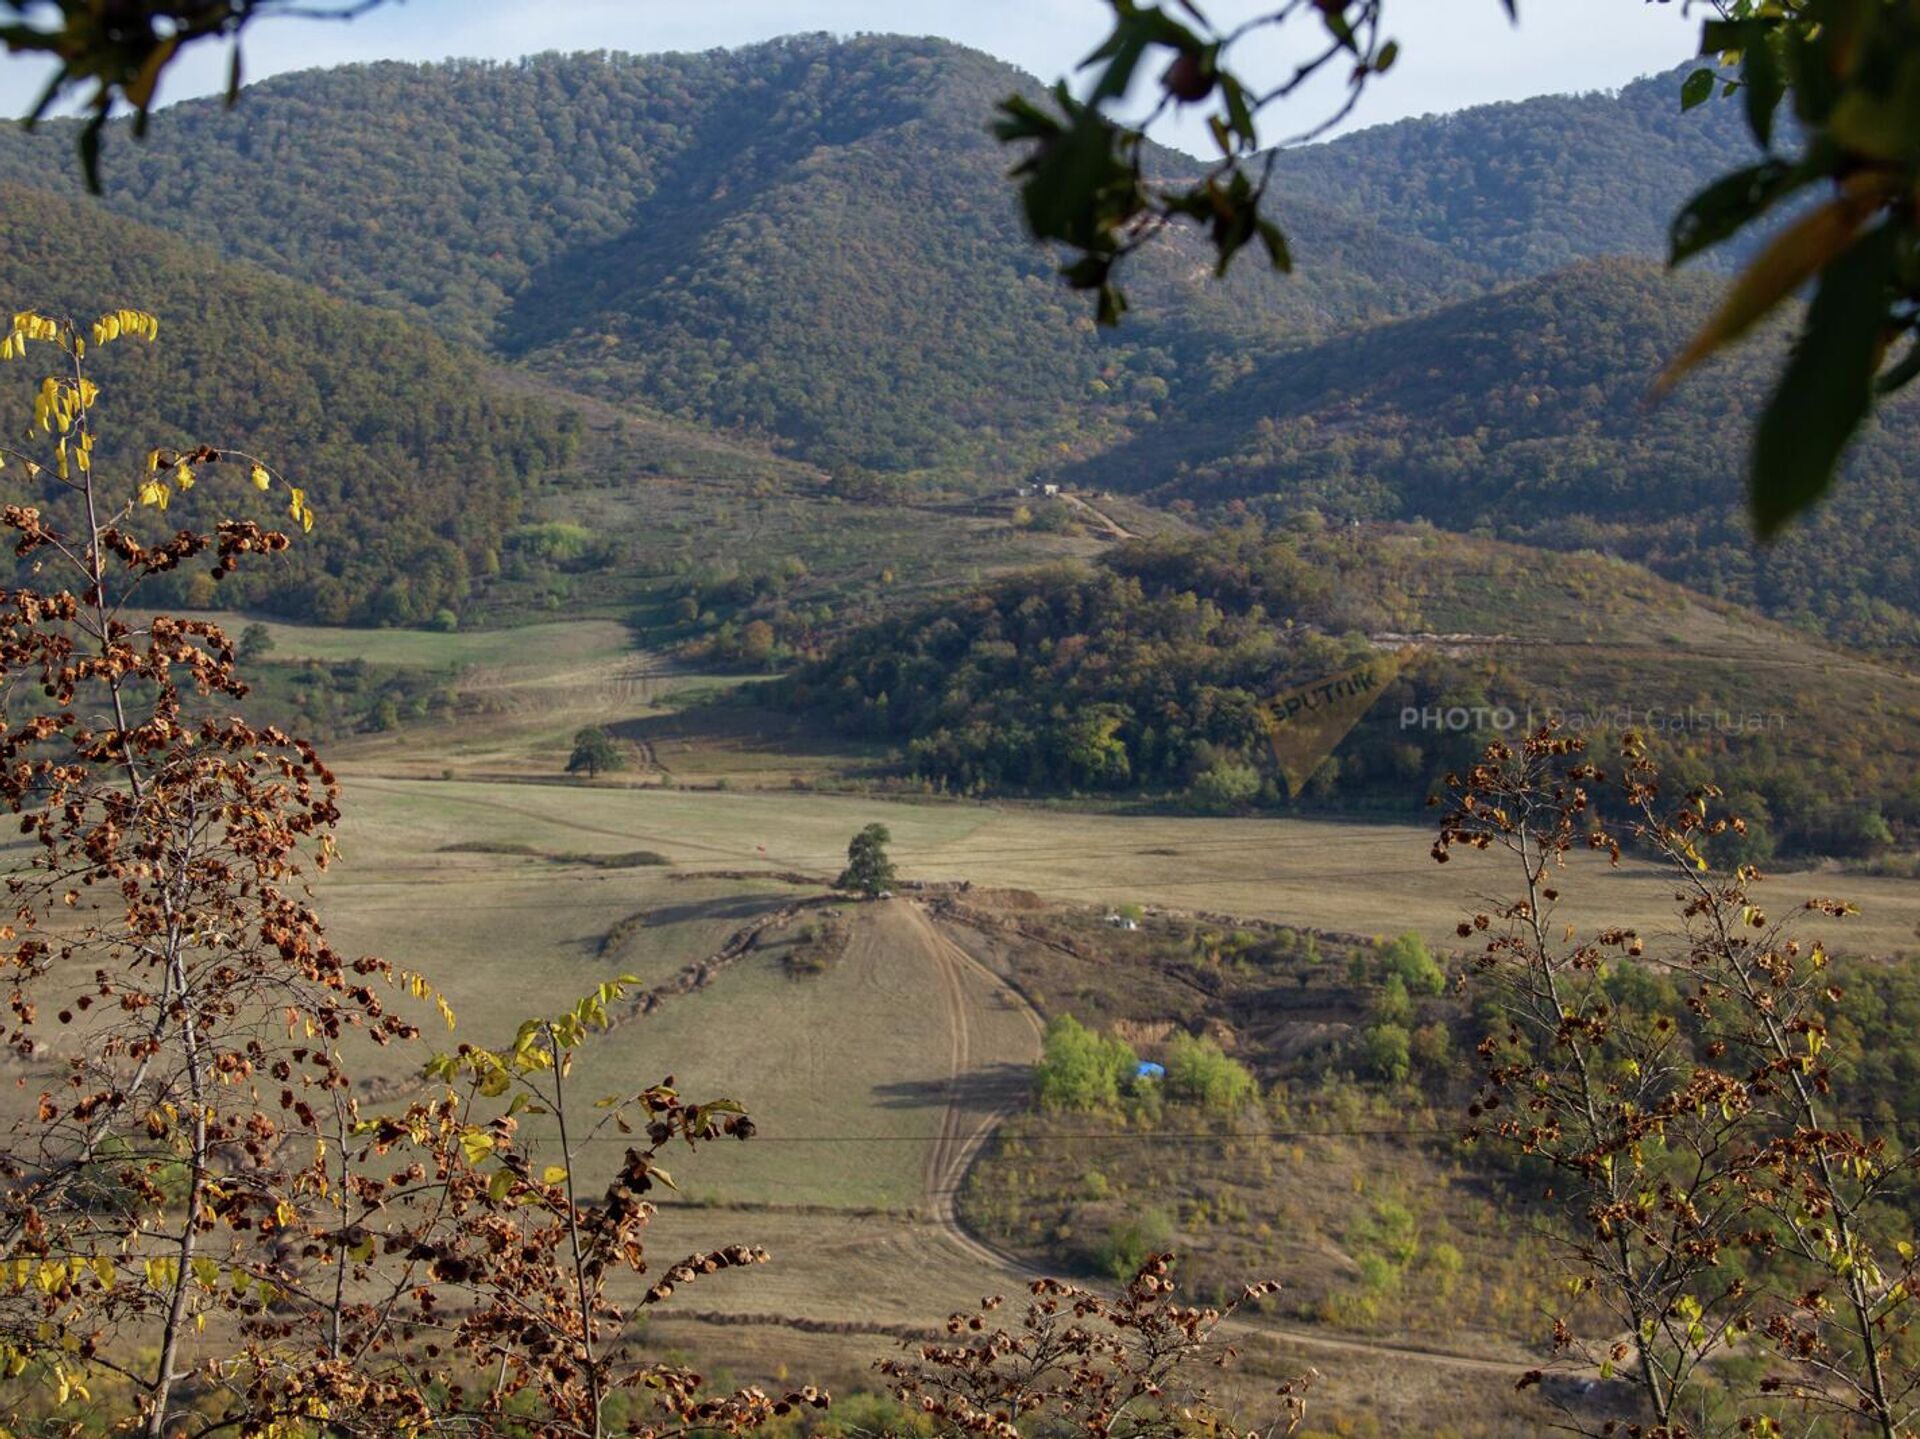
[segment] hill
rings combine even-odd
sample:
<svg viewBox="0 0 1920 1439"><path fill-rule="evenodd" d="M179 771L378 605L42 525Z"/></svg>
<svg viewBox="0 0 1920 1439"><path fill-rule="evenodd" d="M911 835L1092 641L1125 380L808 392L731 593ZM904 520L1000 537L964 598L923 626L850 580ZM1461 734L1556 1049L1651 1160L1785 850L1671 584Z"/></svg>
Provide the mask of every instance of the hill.
<svg viewBox="0 0 1920 1439"><path fill-rule="evenodd" d="M1749 431L1785 342L1779 331L1700 373L1662 404L1648 401L1649 382L1708 312L1718 282L1623 260L1588 263L1404 322L1265 359L1240 383L1197 401L1176 418L1067 473L1066 478L1224 510L1282 514L1312 508L1337 518L1424 518L1451 530L1487 533L1559 549L1598 548L1636 561L1707 594L1735 600L1858 644L1911 646L1920 632L1912 568L1920 495L1906 461L1920 435L1920 407L1907 400L1887 407L1856 448L1831 499L1768 550L1755 547L1743 513Z"/></svg>
<svg viewBox="0 0 1920 1439"><path fill-rule="evenodd" d="M968 793L1061 793L1150 796L1222 811L1288 804L1353 811L1416 806L1491 739L1552 717L1597 733L1647 730L1679 778L1720 782L1757 821L1757 847L1868 854L1920 819L1912 775L1920 680L1810 644L1732 607L1710 605L1636 567L1592 555L1562 556L1412 526L1267 531L1250 525L1204 536L1122 544L1090 568L1058 568L1015 577L863 629L775 688L780 704L830 718L846 733L901 745L909 771L936 786ZM1303 785L1276 772L1263 705L1403 652L1406 667L1387 666L1353 732L1330 731Z"/></svg>
<svg viewBox="0 0 1920 1439"><path fill-rule="evenodd" d="M1207 280L1199 247L1173 244L1142 258L1135 325L1102 337L1021 232L1001 153L983 131L996 99L1032 81L988 57L934 40L799 38L739 51L695 56L550 55L513 65L373 65L280 77L253 87L237 111L195 100L157 115L148 141L113 144L107 205L295 278L390 309L604 395L777 437L796 453L842 469L897 472L962 465L1009 473L1063 442L1082 449L1156 415L1168 390L1209 383L1251 335L1263 346L1319 337L1473 292L1490 272L1413 231L1398 235L1332 194L1285 201L1301 273L1285 283L1248 271L1224 288ZM0 174L34 182L69 174L68 137L56 125L39 136L0 131ZM1169 170L1192 163L1163 152Z"/></svg>
<svg viewBox="0 0 1920 1439"><path fill-rule="evenodd" d="M1686 199L1753 151L1737 104L1713 103L1683 114L1677 100L1688 66L1625 86L1616 94L1552 95L1405 120L1279 154L1276 183L1284 195L1363 216L1394 235L1422 238L1475 266L1506 279L1540 274L1583 259L1622 255L1665 256L1668 220Z"/></svg>
<svg viewBox="0 0 1920 1439"><path fill-rule="evenodd" d="M0 184L0 306L88 317L123 305L157 312L162 334L157 346L119 345L98 353L94 374L106 394L100 459L134 479L152 445L241 444L276 463L310 494L322 521L275 563L244 570L227 582L222 602L333 622L421 623L464 602L475 580L494 568L537 478L571 449L576 422L552 404L500 396L484 383L484 366L427 332L380 313L217 257L154 230L48 194ZM0 411L13 423L32 415L31 390L42 370L24 362L0 369ZM243 484L220 499L224 512L284 518ZM150 591L153 602L209 602L203 576L198 591L162 579Z"/></svg>
<svg viewBox="0 0 1920 1439"><path fill-rule="evenodd" d="M518 388L640 417L587 482L640 515L651 492L631 454L671 430L676 451L729 454L726 470L770 474L761 443L811 465L829 496L865 500L972 491L1052 465L1081 483L1219 510L1432 520L1446 528L1620 554L1685 583L1856 643L1903 647L1920 641L1910 570L1914 497L1900 470L1907 422L1899 409L1860 448L1841 498L1764 557L1750 544L1739 506L1746 434L1767 366L1743 354L1649 411L1644 387L1702 312L1715 281L1596 256L1654 251L1675 202L1743 149L1736 109L1718 103L1681 115L1671 74L1607 95L1555 97L1405 122L1278 155L1280 206L1301 270L1285 280L1244 267L1225 285L1210 280L1201 247L1177 237L1141 255L1129 325L1102 335L1021 232L1001 153L982 129L997 97L1032 81L987 56L936 40L807 37L698 56L548 55L514 64L375 65L283 76L254 87L237 110L195 100L156 116L150 140L113 145L105 206L333 294L366 301L515 368ZM36 136L0 129L0 174L74 181L59 126ZM610 597L645 550L624 541L567 557L568 570ZM546 567L502 603L567 603ZM428 617L438 604L355 605L355 618ZM549 514L568 523L606 508L597 502ZM1193 162L1161 151L1153 162L1172 173Z"/></svg>

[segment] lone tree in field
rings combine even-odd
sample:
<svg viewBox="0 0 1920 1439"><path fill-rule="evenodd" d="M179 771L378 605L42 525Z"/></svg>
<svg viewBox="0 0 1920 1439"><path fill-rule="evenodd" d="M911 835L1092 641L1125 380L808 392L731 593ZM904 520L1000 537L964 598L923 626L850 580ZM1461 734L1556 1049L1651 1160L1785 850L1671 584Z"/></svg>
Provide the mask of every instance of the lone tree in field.
<svg viewBox="0 0 1920 1439"><path fill-rule="evenodd" d="M576 733L573 751L566 768L568 774L586 773L590 779L602 771L614 772L624 768L624 759L613 739L605 729L598 727L586 727Z"/></svg>
<svg viewBox="0 0 1920 1439"><path fill-rule="evenodd" d="M875 896L890 889L895 881L894 866L884 847L891 841L890 832L883 824L873 823L866 826L853 837L848 846L848 864L836 881L836 887Z"/></svg>

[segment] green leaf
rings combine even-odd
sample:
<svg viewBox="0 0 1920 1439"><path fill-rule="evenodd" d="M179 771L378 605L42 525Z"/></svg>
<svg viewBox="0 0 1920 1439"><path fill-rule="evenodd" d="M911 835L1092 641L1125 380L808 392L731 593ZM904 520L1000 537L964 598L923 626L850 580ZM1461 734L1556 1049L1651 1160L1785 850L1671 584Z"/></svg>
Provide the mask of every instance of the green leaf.
<svg viewBox="0 0 1920 1439"><path fill-rule="evenodd" d="M1880 361L1889 282L1893 274L1897 238L1892 226L1882 225L1857 242L1847 253L1827 267L1786 370L1756 429L1750 509L1761 537L1774 537L1786 522L1813 504L1828 488L1845 447L1871 412L1875 375Z"/></svg>
<svg viewBox="0 0 1920 1439"><path fill-rule="evenodd" d="M1773 33L1761 27L1743 52L1742 83L1748 126L1757 144L1764 149L1771 149L1775 115L1787 87Z"/></svg>
<svg viewBox="0 0 1920 1439"><path fill-rule="evenodd" d="M1204 47L1194 32L1157 9L1133 10L1130 6L1122 10L1108 39L1082 63L1082 69L1106 61L1106 67L1088 98L1088 104L1097 106L1107 100L1124 96L1142 59L1151 47L1164 46L1181 52L1198 54Z"/></svg>
<svg viewBox="0 0 1920 1439"><path fill-rule="evenodd" d="M1732 236L1768 210L1782 198L1802 188L1811 179L1808 172L1778 159L1771 158L1721 177L1693 196L1677 213L1669 228L1669 264L1675 266Z"/></svg>
<svg viewBox="0 0 1920 1439"><path fill-rule="evenodd" d="M1777 235L1730 285L1720 304L1679 356L1669 364L1654 386L1656 394L1669 390L1684 374L1718 350L1735 341L1851 247L1871 207L1858 199L1842 195L1804 216Z"/></svg>
<svg viewBox="0 0 1920 1439"><path fill-rule="evenodd" d="M1711 69L1702 68L1691 72L1683 83L1681 90L1681 105L1683 111L1689 111L1706 102L1712 96L1716 82L1716 75Z"/></svg>

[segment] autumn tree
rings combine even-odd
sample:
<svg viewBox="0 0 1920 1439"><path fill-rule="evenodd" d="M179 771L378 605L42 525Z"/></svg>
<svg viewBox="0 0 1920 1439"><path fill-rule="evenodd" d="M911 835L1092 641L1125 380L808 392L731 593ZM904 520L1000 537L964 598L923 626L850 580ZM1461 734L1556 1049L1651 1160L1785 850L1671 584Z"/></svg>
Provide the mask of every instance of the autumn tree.
<svg viewBox="0 0 1920 1439"><path fill-rule="evenodd" d="M1434 856L1489 851L1509 861L1513 897L1462 922L1460 936L1479 942L1476 968L1498 1019L1481 1047L1485 1079L1473 1108L1473 1136L1523 1157L1565 1222L1571 1306L1554 1327L1556 1353L1601 1374L1631 1377L1654 1435L1779 1434L1787 1417L1861 1427L1886 1439L1911 1434L1920 1411L1920 1368L1911 1339L1916 1252L1901 1205L1919 1150L1852 1117L1866 1097L1836 1093L1829 1028L1846 976L1809 924L1842 920L1852 909L1830 898L1772 911L1752 865L1716 872L1706 858L1716 840L1743 827L1710 786L1670 793L1638 737L1628 736L1612 777L1588 758L1581 741L1543 730L1516 747L1498 743L1452 785ZM1678 921L1669 933L1650 937L1621 926L1578 927L1561 916L1565 888L1629 851L1659 863L1673 884ZM1711 1367L1729 1354L1752 1359L1742 1368Z"/></svg>
<svg viewBox="0 0 1920 1439"><path fill-rule="evenodd" d="M499 1050L471 1044L430 1056L412 1010L453 1014L422 977L331 946L306 885L332 858L339 786L309 743L242 718L234 646L218 625L131 609L147 578L202 564L215 581L291 542L250 518L168 530L159 517L230 472L279 497L300 530L315 521L303 491L251 454L212 446L154 449L137 478L106 479L94 467L101 393L88 362L103 346L156 339L153 317L123 309L86 326L25 312L0 335L0 360L48 357L26 446L0 448L0 465L20 496L1 510L23 581L0 592L0 797L27 843L3 878L14 905L0 933L8 1053L25 1103L8 1109L0 1152L0 1353L12 1432L62 1434L107 1426L148 1435L384 1435L436 1427L477 1435L585 1436L739 1431L826 1396L711 1393L698 1373L636 1353L632 1318L694 1279L765 1257L736 1244L657 1269L644 1244L663 1146L752 1133L737 1105L686 1103L669 1082L581 1107L566 1085L579 1044L612 1021L625 982L606 982L567 1011L529 1021ZM581 1146L601 1132L635 1135L611 1175L587 1181ZM385 1081L399 1112L363 1111L369 1057L394 1050Z"/></svg>
<svg viewBox="0 0 1920 1439"><path fill-rule="evenodd" d="M1240 1308L1255 1305L1279 1289L1277 1282L1254 1283L1223 1308L1182 1304L1171 1254L1150 1254L1116 1297L1048 1278L1031 1283L1029 1304L1013 1318L1002 1317L1003 1299L989 1298L974 1312L951 1315L943 1337L906 1343L902 1356L878 1362L897 1399L941 1434L1013 1439L1035 1430L1087 1439L1171 1439L1195 1433L1273 1437L1292 1432L1304 1418L1307 1395L1317 1375L1312 1369L1279 1385L1273 1413L1242 1422L1213 1391L1212 1380L1234 1357L1226 1332Z"/></svg>

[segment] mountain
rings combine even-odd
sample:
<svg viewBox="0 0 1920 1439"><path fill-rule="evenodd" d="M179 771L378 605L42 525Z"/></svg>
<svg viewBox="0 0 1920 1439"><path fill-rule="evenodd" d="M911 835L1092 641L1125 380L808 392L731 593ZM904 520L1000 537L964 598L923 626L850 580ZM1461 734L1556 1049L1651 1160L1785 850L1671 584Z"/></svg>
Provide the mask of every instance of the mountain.
<svg viewBox="0 0 1920 1439"><path fill-rule="evenodd" d="M1605 95L1554 97L1404 122L1277 155L1278 209L1294 240L1299 273L1278 278L1245 263L1222 285L1193 237L1178 234L1140 254L1128 324L1103 334L1020 230L1003 153L983 128L997 98L1034 82L989 57L938 40L804 36L730 53L547 56L512 64L372 65L284 76L252 87L235 111L203 100L168 108L145 141L113 137L104 207L222 255L397 317L395 336L437 330L472 374L503 364L566 404L596 400L773 445L823 470L837 495L975 489L1051 467L1080 482L1210 507L1412 518L1565 548L1605 548L1690 584L1870 644L1914 642L1913 492L1902 472L1903 409L1860 445L1841 495L1787 542L1761 555L1739 517L1745 436L1775 351L1747 352L1650 410L1645 386L1708 303L1714 276L1670 277L1607 257L1656 253L1674 205L1747 149L1736 106L1715 103L1681 114L1674 74ZM75 186L68 130L0 130L0 176ZM1161 151L1152 163L1171 175L1195 162Z"/></svg>
<svg viewBox="0 0 1920 1439"><path fill-rule="evenodd" d="M1424 518L1447 529L1494 534L1560 549L1592 548L1622 555L1703 592L1740 601L1860 643L1912 645L1920 634L1920 605L1912 559L1920 534L1920 482L1909 462L1920 436L1920 403L1889 404L1857 445L1831 498L1774 546L1756 549L1744 516L1744 480L1751 427L1785 347L1779 328L1700 372L1664 402L1649 399L1650 381L1709 312L1719 281L1627 261L1591 262L1392 325L1265 358L1240 382L1206 397L1130 442L1067 471L1066 479L1212 507L1282 515L1309 507L1338 518Z"/></svg>
<svg viewBox="0 0 1920 1439"><path fill-rule="evenodd" d="M122 306L150 310L161 320L158 344L123 343L95 353L93 374L104 394L100 461L127 474L129 492L149 447L244 443L309 492L320 522L274 562L246 568L224 583L221 601L332 621L418 623L463 603L474 581L493 568L539 477L568 454L578 422L554 404L502 396L484 382L485 364L402 320L244 266L77 201L0 183L0 308L90 317ZM15 424L32 414L31 391L43 370L30 360L0 368L0 414ZM220 512L284 522L280 505L255 494L241 479L215 501ZM152 582L152 598L209 602L214 596L163 580ZM194 500L215 490L211 475Z"/></svg>
<svg viewBox="0 0 1920 1439"><path fill-rule="evenodd" d="M1156 417L1168 391L1209 382L1248 343L1293 345L1477 291L1494 272L1431 236L1395 231L1326 185L1283 206L1301 266L1287 281L1244 268L1226 287L1211 282L1200 246L1178 241L1140 257L1134 323L1114 336L1095 333L1083 298L1064 292L1020 230L1003 153L984 132L996 100L1032 81L986 56L935 40L799 38L740 51L692 56L551 55L512 65L372 65L286 76L250 88L238 109L191 101L156 116L149 139L111 143L107 205L245 260L408 317L616 400L642 400L686 417L775 436L796 454L845 470L1017 472L1062 445L1085 451ZM55 125L40 135L0 132L0 176L71 182L70 136ZM1193 163L1166 152L1155 163L1174 171Z"/></svg>
<svg viewBox="0 0 1920 1439"><path fill-rule="evenodd" d="M1425 239L1467 263L1505 279L1533 276L1584 259L1624 255L1665 256L1668 220L1689 196L1756 153L1737 104L1717 101L1683 113L1677 97L1689 66L1636 82L1613 94L1552 95L1411 119L1368 129L1321 144L1284 150L1278 157L1276 186L1284 196L1362 216L1395 236Z"/></svg>

